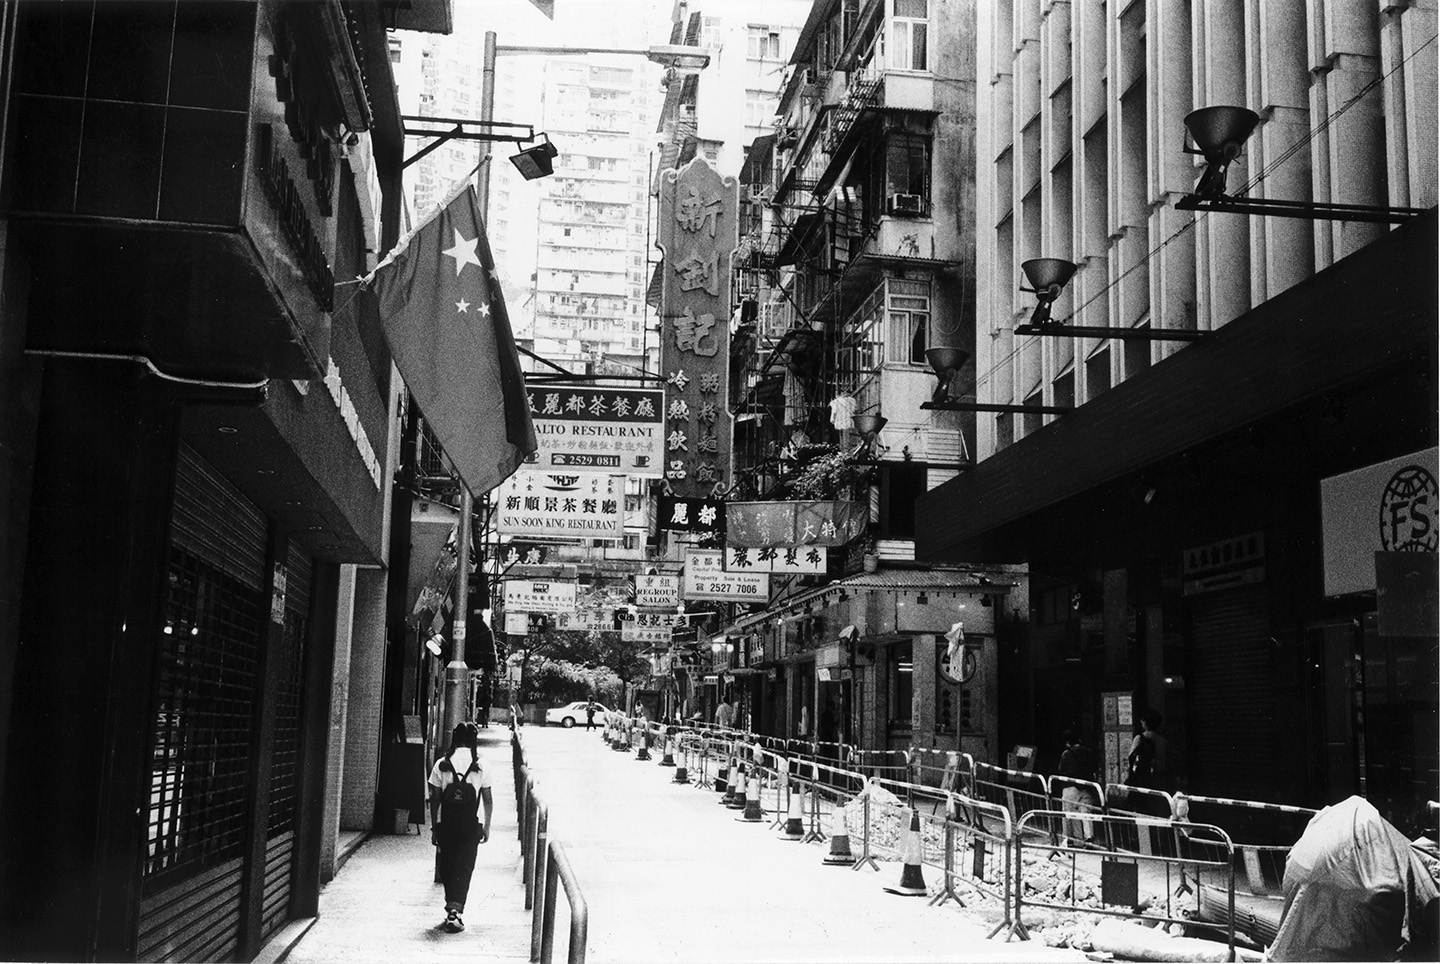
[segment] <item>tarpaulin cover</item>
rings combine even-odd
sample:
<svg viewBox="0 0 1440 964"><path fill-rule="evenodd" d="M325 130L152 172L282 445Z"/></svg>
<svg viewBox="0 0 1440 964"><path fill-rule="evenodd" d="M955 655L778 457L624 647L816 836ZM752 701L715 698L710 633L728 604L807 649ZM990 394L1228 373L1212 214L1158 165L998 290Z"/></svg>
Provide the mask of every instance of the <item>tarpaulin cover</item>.
<svg viewBox="0 0 1440 964"><path fill-rule="evenodd" d="M1405 836L1364 799L1353 796L1316 814L1287 858L1284 881L1284 907L1278 935L1268 954L1272 961L1320 961L1393 960L1401 945L1419 936L1421 915L1440 890Z"/></svg>

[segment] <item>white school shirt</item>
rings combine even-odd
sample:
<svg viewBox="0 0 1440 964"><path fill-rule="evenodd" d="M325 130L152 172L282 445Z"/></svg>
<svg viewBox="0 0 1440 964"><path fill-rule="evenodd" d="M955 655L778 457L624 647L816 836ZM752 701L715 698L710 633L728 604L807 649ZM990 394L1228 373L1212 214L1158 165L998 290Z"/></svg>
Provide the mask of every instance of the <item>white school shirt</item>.
<svg viewBox="0 0 1440 964"><path fill-rule="evenodd" d="M483 821L482 802L479 791L492 786L492 780L483 758L475 759L477 771L467 773L473 760L469 748L461 747L455 750L451 758L456 773L466 774L466 780L477 790L476 797L477 816ZM440 764L447 758L443 757L433 765L427 784L442 791L455 778L454 774L442 769Z"/></svg>

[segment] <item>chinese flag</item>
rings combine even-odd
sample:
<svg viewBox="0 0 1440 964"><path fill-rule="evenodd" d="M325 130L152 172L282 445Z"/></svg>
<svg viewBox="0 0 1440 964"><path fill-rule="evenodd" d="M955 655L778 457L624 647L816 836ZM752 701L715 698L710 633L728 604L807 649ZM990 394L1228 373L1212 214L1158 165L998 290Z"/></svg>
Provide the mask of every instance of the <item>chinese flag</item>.
<svg viewBox="0 0 1440 964"><path fill-rule="evenodd" d="M515 343L472 185L468 183L433 217L401 242L366 280L362 294L375 308L395 363L424 416L473 496L488 492L509 477L537 447Z"/></svg>

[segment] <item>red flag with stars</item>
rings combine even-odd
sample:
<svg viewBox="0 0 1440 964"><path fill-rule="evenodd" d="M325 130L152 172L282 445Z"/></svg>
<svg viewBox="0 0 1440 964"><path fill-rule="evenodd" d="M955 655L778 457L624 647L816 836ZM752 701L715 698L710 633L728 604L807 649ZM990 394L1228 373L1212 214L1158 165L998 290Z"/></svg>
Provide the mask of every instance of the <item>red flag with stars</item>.
<svg viewBox="0 0 1440 964"><path fill-rule="evenodd" d="M364 297L372 298L395 363L432 430L473 495L486 493L511 476L537 445L515 343L473 188L468 182L438 213L395 247L366 281Z"/></svg>

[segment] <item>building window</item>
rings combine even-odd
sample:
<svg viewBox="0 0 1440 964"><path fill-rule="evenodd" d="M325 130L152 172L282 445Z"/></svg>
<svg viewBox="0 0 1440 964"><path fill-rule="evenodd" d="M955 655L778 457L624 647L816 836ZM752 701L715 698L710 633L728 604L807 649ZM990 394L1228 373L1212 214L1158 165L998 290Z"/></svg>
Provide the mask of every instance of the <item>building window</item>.
<svg viewBox="0 0 1440 964"><path fill-rule="evenodd" d="M928 365L924 352L928 347L928 331L930 320L930 283L892 279L887 284L887 306L889 326L886 339L888 345L887 358L888 362L916 365Z"/></svg>
<svg viewBox="0 0 1440 964"><path fill-rule="evenodd" d="M766 26L751 25L748 29L747 50L747 57L751 59L772 60L780 60L780 36L778 32L772 31Z"/></svg>
<svg viewBox="0 0 1440 964"><path fill-rule="evenodd" d="M892 47L889 53L889 66L894 69L913 70L927 70L928 0L893 0L892 33Z"/></svg>
<svg viewBox="0 0 1440 964"><path fill-rule="evenodd" d="M753 90L747 90L746 94L745 119L745 125L755 127L764 127L769 125L774 115L774 100L773 96L763 91Z"/></svg>
<svg viewBox="0 0 1440 964"><path fill-rule="evenodd" d="M930 163L930 140L927 136L905 132L896 132L887 139L885 150L885 184L886 212L892 214L911 214L923 216L928 214L928 198Z"/></svg>
<svg viewBox="0 0 1440 964"><path fill-rule="evenodd" d="M892 730L905 731L911 729L913 716L913 672L912 643L896 643L888 648L889 690L888 724Z"/></svg>

